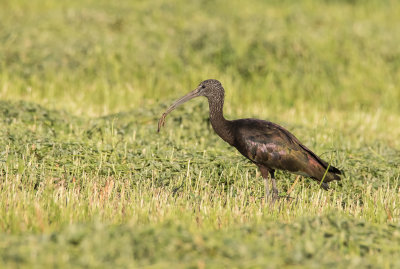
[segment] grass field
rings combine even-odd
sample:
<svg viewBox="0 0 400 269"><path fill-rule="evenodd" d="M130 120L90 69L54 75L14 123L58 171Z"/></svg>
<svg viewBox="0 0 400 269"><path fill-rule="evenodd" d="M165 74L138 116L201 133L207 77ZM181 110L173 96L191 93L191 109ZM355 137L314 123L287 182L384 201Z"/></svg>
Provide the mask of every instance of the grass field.
<svg viewBox="0 0 400 269"><path fill-rule="evenodd" d="M128 267L175 268L328 268L400 268L400 45L400 3L396 1L214 1L118 1L16 1L0 1L0 268L124 268ZM331 184L331 190L323 191L311 180L302 178L291 194L293 201L280 200L272 207L265 205L263 180L256 168L214 133L208 121L208 105L202 97L189 102L169 115L163 132L157 133L157 120L172 101L195 88L201 80L218 78L226 88L225 116L229 119L253 117L269 120L283 125L318 154L345 172L342 182ZM277 172L278 187L283 195L295 181L295 176L284 172Z"/></svg>

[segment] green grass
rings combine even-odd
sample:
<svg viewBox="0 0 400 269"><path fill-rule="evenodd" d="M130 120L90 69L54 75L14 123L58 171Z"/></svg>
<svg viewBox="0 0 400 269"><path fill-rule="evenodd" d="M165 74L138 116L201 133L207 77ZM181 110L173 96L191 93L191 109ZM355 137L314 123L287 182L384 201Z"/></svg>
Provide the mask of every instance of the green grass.
<svg viewBox="0 0 400 269"><path fill-rule="evenodd" d="M0 267L17 268L70 267L178 267L219 268L223 267L320 268L399 267L400 235L400 87L400 4L395 1L259 1L200 1L189 4L185 1L120 1L114 4L107 1L18 1L0 2ZM225 115L230 119L253 117L270 120L283 125L319 155L346 172L342 181L332 184L330 192L320 190L315 182L302 178L291 194L293 201L280 200L272 207L265 205L263 180L256 168L214 134L208 120L208 106L205 99L192 100L171 114L160 134L156 132L158 118L171 102L196 87L199 82L209 78L219 79L226 88ZM285 194L294 182L295 176L284 172L277 172L278 189Z"/></svg>

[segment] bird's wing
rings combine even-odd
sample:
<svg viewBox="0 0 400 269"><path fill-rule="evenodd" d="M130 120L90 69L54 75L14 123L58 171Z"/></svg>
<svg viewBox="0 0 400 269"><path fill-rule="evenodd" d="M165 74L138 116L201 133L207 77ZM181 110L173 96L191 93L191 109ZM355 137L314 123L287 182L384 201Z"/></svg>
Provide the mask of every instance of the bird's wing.
<svg viewBox="0 0 400 269"><path fill-rule="evenodd" d="M309 156L313 158L315 160L322 165L322 167L326 169L329 168L328 172L331 172L335 174L342 174L343 172L335 167L331 165L330 165L325 161L322 159L307 147L300 142L294 135L287 130L281 126L274 123L269 122L270 125L274 128L278 129L287 136L288 139L300 147L309 154Z"/></svg>
<svg viewBox="0 0 400 269"><path fill-rule="evenodd" d="M242 122L236 123L238 140L237 147L240 152L256 164L263 165L270 168L290 171L290 172L316 178L320 178L326 168L326 162L323 161L311 151L300 143L298 139L288 131L279 125L265 121L249 119L241 120Z"/></svg>

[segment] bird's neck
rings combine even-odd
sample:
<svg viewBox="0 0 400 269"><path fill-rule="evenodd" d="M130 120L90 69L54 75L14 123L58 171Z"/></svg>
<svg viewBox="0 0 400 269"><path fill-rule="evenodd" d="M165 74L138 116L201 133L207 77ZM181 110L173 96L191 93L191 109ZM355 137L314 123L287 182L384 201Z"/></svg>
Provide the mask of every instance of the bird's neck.
<svg viewBox="0 0 400 269"><path fill-rule="evenodd" d="M210 121L215 132L225 141L231 145L233 145L234 141L234 139L232 129L232 123L224 118L223 113L224 95L223 92L220 96L213 98L208 98L210 115Z"/></svg>

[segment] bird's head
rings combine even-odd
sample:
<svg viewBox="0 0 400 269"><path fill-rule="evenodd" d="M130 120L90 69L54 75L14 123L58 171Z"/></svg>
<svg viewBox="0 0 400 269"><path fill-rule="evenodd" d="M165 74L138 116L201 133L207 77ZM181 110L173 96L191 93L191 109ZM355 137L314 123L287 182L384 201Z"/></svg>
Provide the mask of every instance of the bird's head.
<svg viewBox="0 0 400 269"><path fill-rule="evenodd" d="M174 102L163 114L159 121L158 126L158 131L160 131L160 128L164 125L165 121L165 116L173 110L180 105L196 97L200 96L204 96L211 100L223 100L224 96L224 90L221 83L215 79L209 79L201 82L195 89L179 99Z"/></svg>
<svg viewBox="0 0 400 269"><path fill-rule="evenodd" d="M208 98L210 98L217 97L221 95L221 92L223 95L223 89L222 85L218 80L212 79L207 79L209 80L202 81L194 91L198 91L198 96L204 96Z"/></svg>

